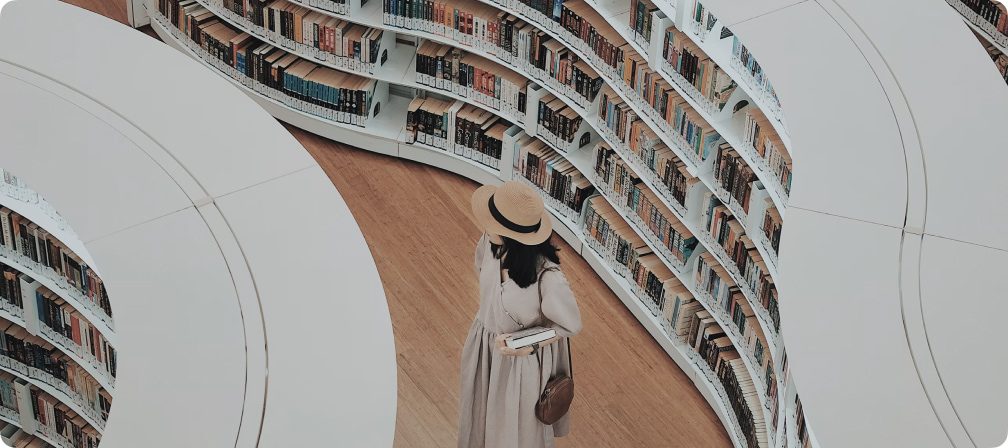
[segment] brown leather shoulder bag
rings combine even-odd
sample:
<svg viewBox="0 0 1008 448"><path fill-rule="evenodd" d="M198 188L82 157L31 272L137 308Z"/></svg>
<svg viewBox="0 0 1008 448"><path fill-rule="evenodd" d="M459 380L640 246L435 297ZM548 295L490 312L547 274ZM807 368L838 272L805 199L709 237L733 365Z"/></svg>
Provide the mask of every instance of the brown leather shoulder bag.
<svg viewBox="0 0 1008 448"><path fill-rule="evenodd" d="M571 360L571 350L569 338L565 338L567 342L568 360L570 368L570 375L559 374L550 378L536 403L535 412L536 417L544 424L551 425L557 422L568 412L574 396L574 384ZM542 296L541 283L542 275L548 270L557 270L554 268L543 269L539 276L539 295L540 309L542 305ZM539 377L540 385L543 377L543 364L542 355L538 350L536 354L540 365L540 373Z"/></svg>

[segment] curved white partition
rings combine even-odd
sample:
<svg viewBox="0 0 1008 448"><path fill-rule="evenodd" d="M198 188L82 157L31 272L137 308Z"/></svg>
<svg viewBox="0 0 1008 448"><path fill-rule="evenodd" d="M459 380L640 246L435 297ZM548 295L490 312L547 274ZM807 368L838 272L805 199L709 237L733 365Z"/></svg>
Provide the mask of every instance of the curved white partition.
<svg viewBox="0 0 1008 448"><path fill-rule="evenodd" d="M4 167L26 179L67 218L100 268L115 309L119 359L115 401L103 437L102 447L169 446L253 446L324 445L336 438L348 446L390 446L394 434L396 374L391 324L380 279L362 236L338 192L307 152L276 122L248 98L188 58L139 33L82 10L53 1L8 3L0 15L0 117L0 133L4 138ZM54 30L41 37L36 31L42 22Z"/></svg>
<svg viewBox="0 0 1008 448"><path fill-rule="evenodd" d="M1008 429L1007 386L1000 379L1008 365L1008 353L999 348L1004 326L998 320L1008 309L999 279L1008 267L1008 239L1002 229L1008 214L1003 198L1008 181L1000 170L1008 161L997 136L1008 119L1008 90L989 67L990 61L955 12L941 0L882 2L864 0L768 1L743 5L727 0L705 1L747 43L774 81L795 143L795 176L780 256L783 332L793 377L808 420L821 446L992 447L1002 442ZM937 52L947 56L939 63L929 56Z"/></svg>

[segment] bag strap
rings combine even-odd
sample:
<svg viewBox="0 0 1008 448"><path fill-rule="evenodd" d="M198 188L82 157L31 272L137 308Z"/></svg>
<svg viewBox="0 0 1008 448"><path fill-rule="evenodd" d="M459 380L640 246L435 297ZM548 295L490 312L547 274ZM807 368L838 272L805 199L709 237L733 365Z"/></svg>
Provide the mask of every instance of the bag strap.
<svg viewBox="0 0 1008 448"><path fill-rule="evenodd" d="M543 298L541 281L544 274L548 271L558 271L558 269L554 267L550 267L548 268L544 268L539 274L537 282L540 310L541 311ZM573 369L572 365L570 339L565 337L568 348L568 359L569 377L573 380ZM544 368L541 357L541 353L537 351L536 355L540 365L540 374L539 376L540 390L542 390L542 384L543 368Z"/></svg>

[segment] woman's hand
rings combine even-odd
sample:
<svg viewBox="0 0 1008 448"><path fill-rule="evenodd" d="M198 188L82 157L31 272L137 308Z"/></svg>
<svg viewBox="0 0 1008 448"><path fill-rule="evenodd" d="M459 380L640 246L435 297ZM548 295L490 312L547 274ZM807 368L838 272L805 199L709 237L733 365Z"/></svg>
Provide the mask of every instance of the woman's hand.
<svg viewBox="0 0 1008 448"><path fill-rule="evenodd" d="M506 339L510 337L510 333L505 333L495 337L495 346L503 355L510 356L526 356L532 354L533 350L531 346L528 346L517 349L512 349L506 345Z"/></svg>
<svg viewBox="0 0 1008 448"><path fill-rule="evenodd" d="M539 347L544 347L551 344L558 342L560 340L560 336L555 336L551 338L543 341L539 343Z"/></svg>

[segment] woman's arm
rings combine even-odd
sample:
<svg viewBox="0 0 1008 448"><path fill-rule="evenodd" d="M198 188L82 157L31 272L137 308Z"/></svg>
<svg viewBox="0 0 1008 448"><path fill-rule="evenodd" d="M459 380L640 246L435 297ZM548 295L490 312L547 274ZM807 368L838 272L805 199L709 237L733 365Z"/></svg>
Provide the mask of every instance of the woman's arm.
<svg viewBox="0 0 1008 448"><path fill-rule="evenodd" d="M559 337L572 337L581 331L582 325L580 313L578 305L568 282L562 271L556 270L543 273L541 279L542 302L541 311L548 321L544 323L544 327L554 329Z"/></svg>
<svg viewBox="0 0 1008 448"><path fill-rule="evenodd" d="M538 346L545 346L556 342L562 338L574 336L581 331L582 326L579 308L566 278L560 270L543 273L540 280L542 288L542 312L546 319L541 328L556 330L557 336L539 343ZM532 347L525 347L518 349L507 348L505 341L509 334L501 334L496 338L495 345L504 355L517 356L528 355L533 353Z"/></svg>
<svg viewBox="0 0 1008 448"><path fill-rule="evenodd" d="M486 255L488 245L487 242L487 234L483 233L480 239L478 240L475 253L475 264L476 272L480 273L483 262Z"/></svg>

